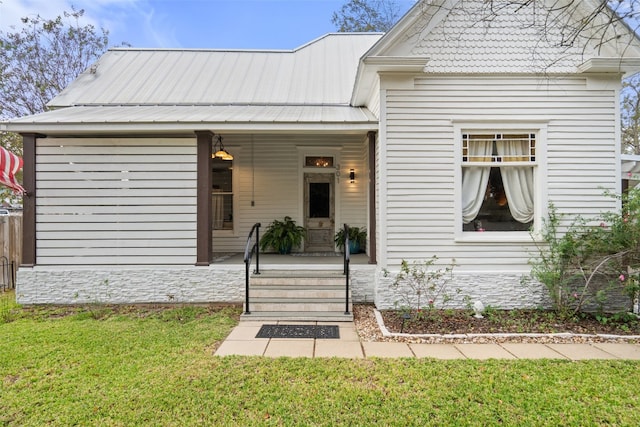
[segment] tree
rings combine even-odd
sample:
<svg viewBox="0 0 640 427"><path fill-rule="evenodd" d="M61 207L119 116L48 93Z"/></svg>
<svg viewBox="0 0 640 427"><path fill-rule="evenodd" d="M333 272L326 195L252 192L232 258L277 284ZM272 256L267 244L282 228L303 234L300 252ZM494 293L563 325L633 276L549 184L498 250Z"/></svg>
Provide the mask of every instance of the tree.
<svg viewBox="0 0 640 427"><path fill-rule="evenodd" d="M398 4L392 0L351 0L343 5L339 11L333 13L331 21L337 28L341 32L386 32L395 24L399 17L400 10Z"/></svg>
<svg viewBox="0 0 640 427"><path fill-rule="evenodd" d="M34 114L46 111L46 104L98 58L106 50L108 43L108 32L103 29L97 31L93 25L81 25L80 20L85 11L72 9L72 12L66 12L54 19L45 19L40 16L22 18L22 30L5 33L0 30L0 119L4 119Z"/></svg>
<svg viewBox="0 0 640 427"><path fill-rule="evenodd" d="M640 74L635 74L623 82L623 88L621 94L621 110L622 132L622 154L640 154Z"/></svg>

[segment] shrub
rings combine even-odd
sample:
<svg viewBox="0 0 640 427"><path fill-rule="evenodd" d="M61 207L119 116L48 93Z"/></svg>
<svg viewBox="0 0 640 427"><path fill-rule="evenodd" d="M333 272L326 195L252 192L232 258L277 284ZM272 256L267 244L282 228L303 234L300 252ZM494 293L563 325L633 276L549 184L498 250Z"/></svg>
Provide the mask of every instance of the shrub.
<svg viewBox="0 0 640 427"><path fill-rule="evenodd" d="M545 285L552 299L555 310L564 315L573 315L584 310L587 305L597 305L601 312L613 291L625 293L633 300L638 292L637 280L633 276L629 277L628 271L636 271L640 262L640 190L635 189L622 196L608 195L622 199L622 209L618 212L606 213L590 221L577 217L563 233L561 229L561 217L553 205L549 206L549 217L544 223L542 237L546 240L544 244L537 244L538 253L530 261L532 268L532 277Z"/></svg>
<svg viewBox="0 0 640 427"><path fill-rule="evenodd" d="M430 260L408 262L402 259L400 270L397 274L391 286L401 299L395 303L402 309L410 312L418 318L427 317L433 314L436 308L445 308L453 299L449 286L453 276L454 261L449 265L443 268L434 268L438 258L434 255ZM455 289L454 294L460 294L461 289Z"/></svg>

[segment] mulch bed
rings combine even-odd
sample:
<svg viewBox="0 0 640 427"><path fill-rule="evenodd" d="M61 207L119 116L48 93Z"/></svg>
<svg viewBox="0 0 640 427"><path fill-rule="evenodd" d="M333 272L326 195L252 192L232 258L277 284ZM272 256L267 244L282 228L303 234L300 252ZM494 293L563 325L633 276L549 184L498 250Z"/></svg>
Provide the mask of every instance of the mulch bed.
<svg viewBox="0 0 640 427"><path fill-rule="evenodd" d="M439 334L443 335L454 334L541 333L603 334L620 335L640 335L640 319L620 321L610 316L605 320L598 320L594 315L586 314L567 319L561 318L552 311L534 310L494 310L481 319L475 318L472 311L464 310L435 310L429 313L421 312L417 317L414 312L410 319L405 319L401 311L383 310L382 314L386 328L393 333L422 334Z"/></svg>

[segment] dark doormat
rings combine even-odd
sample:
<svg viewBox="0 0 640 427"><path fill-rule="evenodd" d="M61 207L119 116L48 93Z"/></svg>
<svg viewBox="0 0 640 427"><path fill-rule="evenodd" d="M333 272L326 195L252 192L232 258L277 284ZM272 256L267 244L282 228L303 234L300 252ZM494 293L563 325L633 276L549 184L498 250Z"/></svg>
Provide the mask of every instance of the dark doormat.
<svg viewBox="0 0 640 427"><path fill-rule="evenodd" d="M332 339L339 339L339 327L334 325L262 325L256 337L257 338L309 338Z"/></svg>

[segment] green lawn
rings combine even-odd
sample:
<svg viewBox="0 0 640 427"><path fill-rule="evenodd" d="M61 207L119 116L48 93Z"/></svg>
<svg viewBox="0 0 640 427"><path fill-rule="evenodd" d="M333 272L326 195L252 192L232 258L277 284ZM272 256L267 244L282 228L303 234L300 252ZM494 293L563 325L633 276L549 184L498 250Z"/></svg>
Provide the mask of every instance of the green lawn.
<svg viewBox="0 0 640 427"><path fill-rule="evenodd" d="M213 349L236 324L238 309L211 310L203 306L141 313L136 310L116 313L94 309L63 316L56 309L16 310L8 323L0 323L0 426L135 425L315 425L435 425L513 425L640 426L639 362L621 361L442 361L411 359L386 360L303 359L244 357L212 357Z"/></svg>

